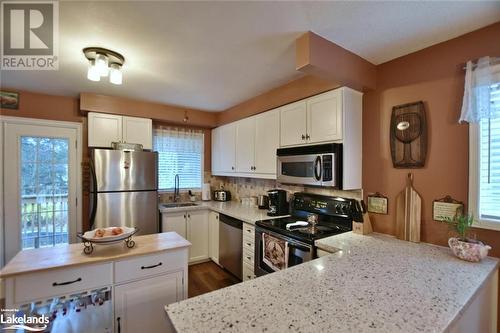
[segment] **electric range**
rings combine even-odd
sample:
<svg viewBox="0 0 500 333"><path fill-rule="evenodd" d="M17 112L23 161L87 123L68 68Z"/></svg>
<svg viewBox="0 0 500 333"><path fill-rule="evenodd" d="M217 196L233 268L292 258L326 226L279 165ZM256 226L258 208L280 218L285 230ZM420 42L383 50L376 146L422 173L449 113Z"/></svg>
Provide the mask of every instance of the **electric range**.
<svg viewBox="0 0 500 333"><path fill-rule="evenodd" d="M316 240L352 230L352 221L362 219L361 210L357 201L353 199L319 195L299 192L294 194L291 204L291 216L260 221L256 221L255 244L255 255L254 270L256 275L260 276L275 271L265 264L263 253L264 244L263 233L287 243L288 267L316 258L316 248L314 244ZM308 223L312 216L317 223Z"/></svg>

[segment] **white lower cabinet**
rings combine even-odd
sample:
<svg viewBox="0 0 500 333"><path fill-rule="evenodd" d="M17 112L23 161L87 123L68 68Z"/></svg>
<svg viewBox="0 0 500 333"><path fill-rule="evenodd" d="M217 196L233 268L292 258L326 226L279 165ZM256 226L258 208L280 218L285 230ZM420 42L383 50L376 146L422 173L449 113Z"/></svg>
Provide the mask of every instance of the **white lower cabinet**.
<svg viewBox="0 0 500 333"><path fill-rule="evenodd" d="M254 264L255 242L255 226L245 223L243 225L243 258L242 257L243 263L243 281L246 281L255 278L254 269Z"/></svg>
<svg viewBox="0 0 500 333"><path fill-rule="evenodd" d="M211 260L218 264L219 264L219 213L210 211L209 216L209 256Z"/></svg>
<svg viewBox="0 0 500 333"><path fill-rule="evenodd" d="M147 332L169 332L171 329L164 307L165 305L179 301L183 299L183 270L120 285L115 287L115 296L114 300L115 310L115 332L124 333Z"/></svg>
<svg viewBox="0 0 500 333"><path fill-rule="evenodd" d="M184 238L188 240L192 244L189 251L189 263L194 263L204 261L209 258L209 230L208 211L206 210L198 211L194 210L190 211L171 213L162 213L162 232L168 232L172 231L177 233Z"/></svg>

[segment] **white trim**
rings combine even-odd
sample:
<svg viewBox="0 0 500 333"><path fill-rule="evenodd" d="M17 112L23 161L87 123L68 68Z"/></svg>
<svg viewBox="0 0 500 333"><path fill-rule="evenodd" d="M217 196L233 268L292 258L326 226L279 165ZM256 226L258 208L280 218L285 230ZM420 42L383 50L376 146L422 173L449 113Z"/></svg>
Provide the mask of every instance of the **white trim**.
<svg viewBox="0 0 500 333"><path fill-rule="evenodd" d="M0 116L0 125L2 129L0 133L2 137L0 140L0 157L5 152L5 127L7 124L14 125L21 125L44 126L58 127L68 129L74 129L76 132L76 151L75 162L76 166L75 177L75 192L73 195L78 204L76 206L76 229L70 235L70 242L77 242L76 233L82 231L82 174L81 170L82 156L82 124L77 122L60 121L8 116ZM4 221L5 213L3 209L4 203L4 198L0 196L1 201L0 214L1 212L0 227L2 231L0 254L0 262L5 259L5 245L4 243L5 227ZM5 190L4 171L3 173L4 163L4 158L2 161L0 168L0 182L2 195Z"/></svg>
<svg viewBox="0 0 500 333"><path fill-rule="evenodd" d="M478 228L494 230L500 231L500 222L495 220L481 219L479 215L479 166L480 162L479 149L479 138L480 132L479 123L469 123L469 180L468 203L468 214L473 215L475 221L473 226Z"/></svg>

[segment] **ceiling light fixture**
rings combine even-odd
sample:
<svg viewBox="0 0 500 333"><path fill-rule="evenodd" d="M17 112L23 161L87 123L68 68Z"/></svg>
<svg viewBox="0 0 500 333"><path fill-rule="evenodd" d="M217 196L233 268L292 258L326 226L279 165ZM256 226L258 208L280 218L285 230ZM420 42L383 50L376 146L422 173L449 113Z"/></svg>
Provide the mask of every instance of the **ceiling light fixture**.
<svg viewBox="0 0 500 333"><path fill-rule="evenodd" d="M114 51L108 49L97 47L88 47L83 49L83 53L89 62L89 66L87 74L87 78L92 81L100 81L100 78L110 76L110 82L117 85L121 85L123 81L123 77L121 69L125 61L124 57L120 54Z"/></svg>

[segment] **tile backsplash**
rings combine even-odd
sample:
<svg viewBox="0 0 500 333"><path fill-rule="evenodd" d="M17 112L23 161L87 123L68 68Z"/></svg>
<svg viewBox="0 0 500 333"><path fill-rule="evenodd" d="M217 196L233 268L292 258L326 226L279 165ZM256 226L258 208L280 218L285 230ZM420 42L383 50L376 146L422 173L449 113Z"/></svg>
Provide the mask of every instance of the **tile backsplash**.
<svg viewBox="0 0 500 333"><path fill-rule="evenodd" d="M231 191L232 200L239 201L245 197L254 197L263 194L267 194L268 190L277 188L285 190L291 195L296 192L305 192L333 196L337 196L361 200L362 196L362 190L346 191L335 190L330 188L311 187L305 186L281 184L275 180L250 178L234 177L211 176L204 179L210 182L212 191L220 188L221 185L227 190Z"/></svg>
<svg viewBox="0 0 500 333"><path fill-rule="evenodd" d="M324 195L337 196L361 200L362 196L362 190L342 191L329 188L311 187L305 186L281 184L275 180L250 178L217 176L212 176L210 172L204 172L204 183L210 183L212 192L222 186L231 192L232 201L239 201L245 197L255 197L261 194L267 194L268 190L277 188L285 190L291 195L296 192L306 192ZM173 201L173 192L165 192L159 194L160 202L164 203ZM181 191L180 196L180 201L189 201L189 197L187 192ZM201 191L192 191L197 200L201 200Z"/></svg>

